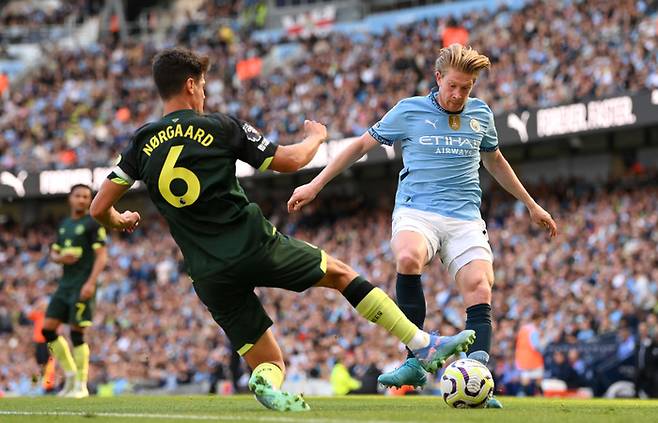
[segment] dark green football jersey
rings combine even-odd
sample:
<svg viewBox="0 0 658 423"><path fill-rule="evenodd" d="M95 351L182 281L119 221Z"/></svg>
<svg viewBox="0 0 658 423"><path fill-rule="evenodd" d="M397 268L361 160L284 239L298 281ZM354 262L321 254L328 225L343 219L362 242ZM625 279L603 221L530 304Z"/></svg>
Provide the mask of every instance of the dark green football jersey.
<svg viewBox="0 0 658 423"><path fill-rule="evenodd" d="M63 265L63 275L58 286L62 288L73 288L80 289L91 273L95 259L95 250L106 244L106 230L88 215L75 220L69 217L63 220L59 227L58 232L57 241L52 245L52 249L63 255L70 254L80 258L78 261L70 265Z"/></svg>
<svg viewBox="0 0 658 423"><path fill-rule="evenodd" d="M195 279L217 274L246 256L255 253L274 233L274 227L263 216L259 207L248 200L236 177L236 160L241 160L262 171L269 166L277 147L270 143L252 126L235 118L222 114L203 114L187 109L173 112L156 121L139 128L122 154L117 167L109 177L113 182L131 184L136 180L143 181L154 204L167 221L172 235L182 252L191 277Z"/></svg>

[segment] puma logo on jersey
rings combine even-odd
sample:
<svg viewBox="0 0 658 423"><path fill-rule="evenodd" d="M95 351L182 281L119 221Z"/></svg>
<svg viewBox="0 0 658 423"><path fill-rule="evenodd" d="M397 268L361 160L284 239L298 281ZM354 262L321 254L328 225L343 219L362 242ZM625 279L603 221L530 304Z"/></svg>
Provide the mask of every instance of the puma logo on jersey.
<svg viewBox="0 0 658 423"><path fill-rule="evenodd" d="M434 129L437 129L436 125L438 121L439 120L436 120L433 122L427 119L425 119L425 123L426 123L434 127Z"/></svg>

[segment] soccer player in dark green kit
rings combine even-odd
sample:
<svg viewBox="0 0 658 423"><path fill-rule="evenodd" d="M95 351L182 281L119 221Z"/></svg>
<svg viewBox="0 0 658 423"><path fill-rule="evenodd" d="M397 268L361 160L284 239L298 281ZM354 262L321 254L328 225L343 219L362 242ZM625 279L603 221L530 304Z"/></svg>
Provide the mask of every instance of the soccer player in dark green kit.
<svg viewBox="0 0 658 423"><path fill-rule="evenodd" d="M46 312L42 333L52 354L59 362L65 373L65 385L58 395L75 398L89 397L87 385L90 352L88 344L84 340L84 330L91 325L97 279L107 262L106 239L106 230L90 217L89 209L92 198L92 190L88 185L77 184L72 187L68 199L72 214L59 225L57 240L51 247L51 260L63 265L63 274L56 291L52 296ZM70 336L74 347L72 355L67 341L56 333L61 323L70 324Z"/></svg>
<svg viewBox="0 0 658 423"><path fill-rule="evenodd" d="M164 103L163 117L138 129L120 158L118 165L103 184L91 206L91 215L108 228L133 231L140 221L140 214L130 211L118 212L113 206L135 180L144 180L150 198L168 222L171 234L181 249L196 292L239 353L253 370L248 386L259 402L268 408L281 411L301 411L310 409L303 398L280 390L285 370L283 356L270 328L272 324L254 291L254 287L273 287L300 292L314 286L337 289L354 306L360 315L382 327L410 348L428 371L433 371L455 352L466 350L474 339L474 331L464 331L454 336L429 335L412 324L385 293L362 278L348 266L314 246L282 234L265 218L257 205L249 202L235 175L235 162L239 159L262 171L268 169L283 172L293 172L308 164L328 135L323 124L312 121L305 121L305 139L299 144L284 146L273 145L249 124L225 114L203 114L205 75L208 69L208 58L182 49L169 49L158 54L153 61L153 75L158 92Z"/></svg>

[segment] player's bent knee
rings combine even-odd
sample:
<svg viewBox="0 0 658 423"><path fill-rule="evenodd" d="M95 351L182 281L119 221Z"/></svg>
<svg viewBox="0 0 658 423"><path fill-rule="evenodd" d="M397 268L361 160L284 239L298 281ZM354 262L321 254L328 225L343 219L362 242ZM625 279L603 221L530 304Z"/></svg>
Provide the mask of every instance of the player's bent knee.
<svg viewBox="0 0 658 423"><path fill-rule="evenodd" d="M485 303L490 304L492 295L492 288L487 277L482 277L482 278L465 281L463 294L465 306L468 307L473 305Z"/></svg>
<svg viewBox="0 0 658 423"><path fill-rule="evenodd" d="M399 253L396 262L397 269L398 273L407 274L419 274L422 272L423 264L422 259L419 254L412 251L404 251Z"/></svg>

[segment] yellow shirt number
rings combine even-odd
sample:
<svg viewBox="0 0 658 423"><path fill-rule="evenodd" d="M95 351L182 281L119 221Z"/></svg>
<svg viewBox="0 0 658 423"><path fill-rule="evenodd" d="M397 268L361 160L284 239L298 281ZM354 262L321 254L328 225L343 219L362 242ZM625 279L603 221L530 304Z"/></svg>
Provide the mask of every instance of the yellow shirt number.
<svg viewBox="0 0 658 423"><path fill-rule="evenodd" d="M184 146L172 146L163 165L158 181L158 185L160 192L165 200L173 206L179 208L189 206L197 200L200 194L200 183L198 178L193 172L186 168L174 166L180 155ZM176 179L182 179L186 184L187 188L183 195L175 195L171 190L171 183Z"/></svg>

